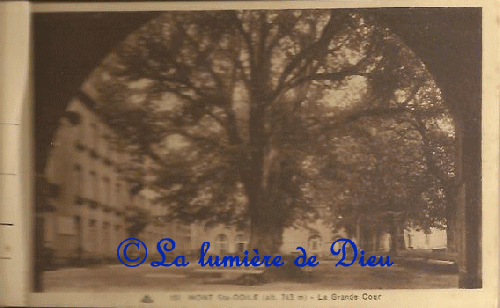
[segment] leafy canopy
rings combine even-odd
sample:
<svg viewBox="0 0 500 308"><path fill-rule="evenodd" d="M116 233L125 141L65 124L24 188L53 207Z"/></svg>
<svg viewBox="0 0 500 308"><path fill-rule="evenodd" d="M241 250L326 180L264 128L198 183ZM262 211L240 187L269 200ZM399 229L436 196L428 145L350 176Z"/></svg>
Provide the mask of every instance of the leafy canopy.
<svg viewBox="0 0 500 308"><path fill-rule="evenodd" d="M157 163L153 186L161 195L158 201L170 206L170 218L187 221L248 222L255 204L252 198L258 195L273 200L265 204L283 215L283 225L331 214L331 221L340 225L349 223L349 218L361 214L374 217L390 211L404 212L419 225L438 225L442 223L445 200L442 186L453 177L453 125L436 86L422 63L395 37L354 10L283 10L279 11L232 11L168 12L150 22L127 38L92 75L90 80L98 94L101 110L121 133L136 157L153 156Z"/></svg>

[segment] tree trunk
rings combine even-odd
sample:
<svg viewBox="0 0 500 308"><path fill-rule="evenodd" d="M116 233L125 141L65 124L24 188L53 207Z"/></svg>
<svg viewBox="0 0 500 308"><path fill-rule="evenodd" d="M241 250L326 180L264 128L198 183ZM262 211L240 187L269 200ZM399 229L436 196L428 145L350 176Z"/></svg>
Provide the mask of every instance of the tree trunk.
<svg viewBox="0 0 500 308"><path fill-rule="evenodd" d="M361 216L358 216L357 221L356 219L356 224L355 228L356 232L356 243L358 247L362 247L363 245L361 237L361 226L360 222L361 220ZM359 213L358 215L360 215Z"/></svg>
<svg viewBox="0 0 500 308"><path fill-rule="evenodd" d="M250 82L249 95L250 103L249 132L249 165L244 168L249 172L241 176L246 178L245 185L249 202L250 220L250 249L257 249L261 257L278 253L282 242L283 231L286 219L289 212L286 208L280 188L282 184L289 180L283 176L280 130L280 121L272 121L271 134L266 124L267 107L272 103L271 68L270 58L266 52L266 40L269 32L269 28L265 14L261 14L258 20L252 25L258 29L256 38L249 47L250 63Z"/></svg>
<svg viewBox="0 0 500 308"><path fill-rule="evenodd" d="M398 252L398 238L399 234L398 233L399 229L398 227L397 218L391 215L390 220L389 229L390 239L389 252L392 257L397 256Z"/></svg>
<svg viewBox="0 0 500 308"><path fill-rule="evenodd" d="M377 251L381 250L380 243L381 245L381 233L379 228L376 229L375 238L375 251Z"/></svg>
<svg viewBox="0 0 500 308"><path fill-rule="evenodd" d="M397 256L397 234L396 227L393 227L391 226L389 234L390 234L390 244L389 253L393 256Z"/></svg>
<svg viewBox="0 0 500 308"><path fill-rule="evenodd" d="M265 256L278 254L280 247L282 243L283 227L277 223L275 224L271 221L269 221L269 217L262 213L259 218L258 222L252 221L251 232L250 249L258 249L260 257Z"/></svg>
<svg viewBox="0 0 500 308"><path fill-rule="evenodd" d="M280 186L282 182L289 179L283 179L281 165L281 158L277 149L272 147L264 157L262 164L262 182L255 186L255 195L250 199L254 204L250 204L252 213L251 218L251 249L259 249L259 255L265 254L269 255L277 253L282 243L282 237L286 215L288 214L284 207L283 198L280 192Z"/></svg>
<svg viewBox="0 0 500 308"><path fill-rule="evenodd" d="M457 207L459 194L458 190L454 190L453 194L446 198L448 199L446 210L446 227L447 237L447 250L451 252L457 252Z"/></svg>
<svg viewBox="0 0 500 308"><path fill-rule="evenodd" d="M456 117L456 135L458 151L457 164L457 176L461 184L457 191L457 201L456 205L457 219L459 225L457 230L460 234L459 240L457 244L459 255L459 288L482 288L481 244L482 240L481 233L481 215L482 211L481 204L481 161L481 108L469 103L475 101L481 101L479 85L476 92L479 97L473 97L469 100L464 100L464 105L469 106L471 110L464 114L465 118L460 115Z"/></svg>
<svg viewBox="0 0 500 308"><path fill-rule="evenodd" d="M44 292L43 281L44 267L47 265L43 261L43 254L44 246L43 248L44 238L44 220L41 213L36 213L35 228L36 228L35 239L35 263L33 279L34 279L33 292Z"/></svg>

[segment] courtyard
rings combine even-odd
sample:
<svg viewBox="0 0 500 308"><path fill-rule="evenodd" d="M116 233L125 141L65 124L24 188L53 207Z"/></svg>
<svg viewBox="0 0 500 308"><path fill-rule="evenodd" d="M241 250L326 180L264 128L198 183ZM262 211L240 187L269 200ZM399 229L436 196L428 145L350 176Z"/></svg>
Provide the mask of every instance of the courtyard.
<svg viewBox="0 0 500 308"><path fill-rule="evenodd" d="M81 268L66 268L53 271L46 271L43 275L44 292L139 292L145 290L161 292L188 291L213 291L217 290L232 291L258 291L281 290L292 291L326 289L336 290L341 289L443 289L458 288L458 275L402 266L395 264L390 267L360 267L357 263L349 267L335 267L336 261L322 260L319 265L311 269L307 279L281 280L252 286L238 285L235 280L242 275L242 269L213 269L203 268L195 262L191 262L188 266L183 268L169 267L152 267L146 264L136 267L127 267L122 264L103 265ZM218 276L218 271L223 272Z"/></svg>

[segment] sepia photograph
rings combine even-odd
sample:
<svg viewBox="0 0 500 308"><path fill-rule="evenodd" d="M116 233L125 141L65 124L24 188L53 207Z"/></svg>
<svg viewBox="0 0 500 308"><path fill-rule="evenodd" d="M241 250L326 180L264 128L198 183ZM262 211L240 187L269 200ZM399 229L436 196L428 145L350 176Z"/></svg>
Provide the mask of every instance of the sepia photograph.
<svg viewBox="0 0 500 308"><path fill-rule="evenodd" d="M482 13L481 7L378 8L216 9L150 11L32 12L34 126L33 219L32 293L67 293L190 292L187 299L211 301L213 292L278 292L267 300L295 299L293 291L334 290L324 296L330 301L355 301L352 291L359 300L378 301L380 289L482 289L482 259ZM145 295L142 303L154 300Z"/></svg>

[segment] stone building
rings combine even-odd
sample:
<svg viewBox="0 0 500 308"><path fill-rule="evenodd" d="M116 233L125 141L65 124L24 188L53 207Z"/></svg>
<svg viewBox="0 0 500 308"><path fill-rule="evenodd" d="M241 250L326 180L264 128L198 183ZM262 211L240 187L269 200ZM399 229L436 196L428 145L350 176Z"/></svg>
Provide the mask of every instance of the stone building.
<svg viewBox="0 0 500 308"><path fill-rule="evenodd" d="M430 228L427 233L424 230L415 228L410 228L404 231L404 236L405 248L410 249L433 250L445 250L447 247L447 235L446 230L442 230L435 228Z"/></svg>
<svg viewBox="0 0 500 308"><path fill-rule="evenodd" d="M166 206L154 202L154 193L145 187L138 190L131 184L125 181L122 176L122 166L131 161L131 156L119 148L118 135L95 110L95 103L86 93L80 92L68 105L65 117L60 119L59 128L55 135L44 175L46 180L53 188L48 199L51 210L42 214L44 246L53 250L55 262L66 263L72 259L115 259L118 244L127 238L127 227L126 218L143 211L151 221L138 236L150 247L156 247L156 242L172 234L176 227L160 219L168 212ZM142 165L147 175L148 170L155 162L146 156ZM150 249L154 253L156 249Z"/></svg>
<svg viewBox="0 0 500 308"><path fill-rule="evenodd" d="M209 227L202 223L192 225L192 246L197 255L203 242L210 242L210 247L207 254L212 255L242 255L245 250L251 250L250 243L250 230L246 229L238 229L238 227L221 224ZM301 227L289 227L284 229L282 245L279 250L280 254L285 255L299 253L301 252L296 248L300 246L305 249L310 256L314 255L320 257L327 257L330 253L330 247L332 243L333 235L330 227L320 220L318 222Z"/></svg>
<svg viewBox="0 0 500 308"><path fill-rule="evenodd" d="M191 226L192 242L192 250L198 255L203 242L210 242L210 247L207 254L214 255L238 255L243 254L245 250L252 249L249 246L249 241L250 237L249 230L246 229L240 230L234 226L232 226L221 224L213 226L208 226L204 223L194 224Z"/></svg>

